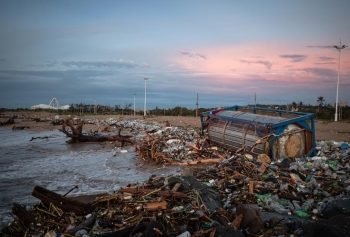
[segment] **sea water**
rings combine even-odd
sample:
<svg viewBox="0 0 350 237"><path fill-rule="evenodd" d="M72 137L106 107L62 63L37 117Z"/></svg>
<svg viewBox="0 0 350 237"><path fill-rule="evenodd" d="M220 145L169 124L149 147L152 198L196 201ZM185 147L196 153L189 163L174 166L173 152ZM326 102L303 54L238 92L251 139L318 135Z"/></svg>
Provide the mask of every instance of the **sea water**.
<svg viewBox="0 0 350 237"><path fill-rule="evenodd" d="M68 138L62 133L58 131L46 131L40 132L28 130L13 131L9 128L3 127L0 130L0 227L2 228L13 219L11 212L12 203L16 202L25 205L31 205L40 201L31 196L32 188L37 185L61 194L65 193L73 187L78 186L69 196L77 196L83 194L110 193L130 183L142 182L148 179L150 175L154 174L159 175L168 175L175 174L180 172L179 168L171 167L162 167L146 163L138 158L132 146L123 148L124 152L118 152L118 149L113 151L111 144L101 143L81 143L71 144L67 143ZM31 141L31 137L42 137L42 139L35 139Z"/></svg>

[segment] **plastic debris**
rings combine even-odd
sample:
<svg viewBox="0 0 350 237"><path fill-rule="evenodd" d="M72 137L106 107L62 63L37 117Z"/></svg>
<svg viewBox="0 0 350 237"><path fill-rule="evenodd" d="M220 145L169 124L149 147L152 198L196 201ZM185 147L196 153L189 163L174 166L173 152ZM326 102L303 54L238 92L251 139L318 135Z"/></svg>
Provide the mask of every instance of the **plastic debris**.
<svg viewBox="0 0 350 237"><path fill-rule="evenodd" d="M189 231L185 231L185 232L177 236L178 237L191 237L191 235Z"/></svg>
<svg viewBox="0 0 350 237"><path fill-rule="evenodd" d="M295 213L295 215L301 218L305 218L306 219L310 217L308 213L302 210L296 210Z"/></svg>
<svg viewBox="0 0 350 237"><path fill-rule="evenodd" d="M174 127L165 127L155 123L147 123L141 120L121 121L107 119L98 123L123 128L133 135L139 156L146 161L172 165L205 165L191 171L191 176L158 177L153 176L144 184L131 184L112 193L95 196L85 203L35 187L34 195L42 202L28 209L18 204L14 205L13 212L15 220L1 232L3 236L27 235L44 236L57 236L61 235L78 236L172 236L186 237L193 236L241 236L245 235L280 236L302 236L313 228L327 226L327 220L333 224L330 228L349 235L349 230L345 229L350 213L349 203L350 185L350 149L347 142L338 143L331 141L321 141L317 143L317 157L300 157L293 159L272 160L267 154L255 154L245 150L233 153L209 143L197 130ZM113 151L117 154L127 151L116 147ZM264 219L262 213L270 213L269 219Z"/></svg>

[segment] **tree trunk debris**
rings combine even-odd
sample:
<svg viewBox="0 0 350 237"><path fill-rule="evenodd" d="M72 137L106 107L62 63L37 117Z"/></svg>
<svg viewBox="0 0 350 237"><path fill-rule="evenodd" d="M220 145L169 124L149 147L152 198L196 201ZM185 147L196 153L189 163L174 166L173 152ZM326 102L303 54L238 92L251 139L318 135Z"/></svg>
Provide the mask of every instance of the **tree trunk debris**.
<svg viewBox="0 0 350 237"><path fill-rule="evenodd" d="M9 118L4 122L0 122L0 126L5 126L15 124L15 120L16 116L14 115Z"/></svg>
<svg viewBox="0 0 350 237"><path fill-rule="evenodd" d="M31 127L27 126L15 126L15 124L12 128L12 130L21 130L28 129Z"/></svg>
<svg viewBox="0 0 350 237"><path fill-rule="evenodd" d="M91 210L91 206L78 201L63 196L51 191L39 186L35 186L32 192L32 196L33 196L41 200L44 205L49 206L52 204L61 209L64 211L70 211L79 214L83 214L87 213Z"/></svg>
<svg viewBox="0 0 350 237"><path fill-rule="evenodd" d="M96 142L115 141L120 141L123 147L126 144L133 144L133 141L131 140L132 136L126 135L121 135L121 130L119 130L118 135L101 135L97 134L91 135L85 134L83 133L83 129L84 121L80 119L74 120L71 118L67 118L62 125L62 129L59 130L67 135L66 136L71 138L71 143L82 142Z"/></svg>

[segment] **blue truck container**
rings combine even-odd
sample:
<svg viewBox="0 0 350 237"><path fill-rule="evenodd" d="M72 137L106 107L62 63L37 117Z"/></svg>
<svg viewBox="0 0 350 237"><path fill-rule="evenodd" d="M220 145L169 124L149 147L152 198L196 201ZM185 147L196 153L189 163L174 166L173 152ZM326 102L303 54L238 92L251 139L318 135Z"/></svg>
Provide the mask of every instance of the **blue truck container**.
<svg viewBox="0 0 350 237"><path fill-rule="evenodd" d="M315 149L316 145L315 132L314 114L310 113L296 112L249 106L244 107L238 106L233 106L205 112L201 114L201 122L202 130L207 132L209 141L224 148L235 151L239 149L243 149L252 153L259 154L263 153L267 154L274 159L293 158L315 155Z"/></svg>

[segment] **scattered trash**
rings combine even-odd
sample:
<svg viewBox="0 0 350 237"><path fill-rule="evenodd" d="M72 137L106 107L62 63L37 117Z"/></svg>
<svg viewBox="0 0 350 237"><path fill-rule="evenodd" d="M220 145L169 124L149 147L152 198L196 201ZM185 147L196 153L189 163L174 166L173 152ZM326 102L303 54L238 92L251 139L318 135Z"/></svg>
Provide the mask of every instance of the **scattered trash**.
<svg viewBox="0 0 350 237"><path fill-rule="evenodd" d="M63 125L65 121L64 119L60 118L60 116L56 115L52 121L51 122L52 125Z"/></svg>
<svg viewBox="0 0 350 237"><path fill-rule="evenodd" d="M40 203L29 208L15 203L12 211L16 219L2 230L2 236L131 236L174 236L182 237L205 236L311 236L322 235L320 228L331 236L349 236L350 210L350 149L348 143L338 143L331 141L318 141L315 147L317 155L313 157L276 158L264 152L258 153L245 149L229 151L209 143L207 137L194 129L165 126L155 123L146 123L140 120L122 121L108 119L103 121L93 120L88 122L125 130L132 135L139 158L151 162L180 166L203 165L191 170L191 175L164 177L151 176L144 184L132 184L110 193L84 197L70 197L56 193L39 186L34 187L32 195L40 200ZM112 151L114 155L129 151L116 146ZM81 122L71 120L72 129L79 129ZM38 137L33 139L43 139L46 137Z"/></svg>
<svg viewBox="0 0 350 237"><path fill-rule="evenodd" d="M191 237L191 235L189 231L186 231L181 234L175 237Z"/></svg>
<svg viewBox="0 0 350 237"><path fill-rule="evenodd" d="M309 219L308 218L310 217L308 213L302 210L296 210L295 213L295 215L301 218Z"/></svg>
<svg viewBox="0 0 350 237"><path fill-rule="evenodd" d="M340 145L340 149L343 150L349 149L349 144L347 143L343 143Z"/></svg>
<svg viewBox="0 0 350 237"><path fill-rule="evenodd" d="M121 149L120 147L115 147L112 151L113 156L117 156L119 153L124 154L122 153L126 153L129 151L125 149Z"/></svg>

